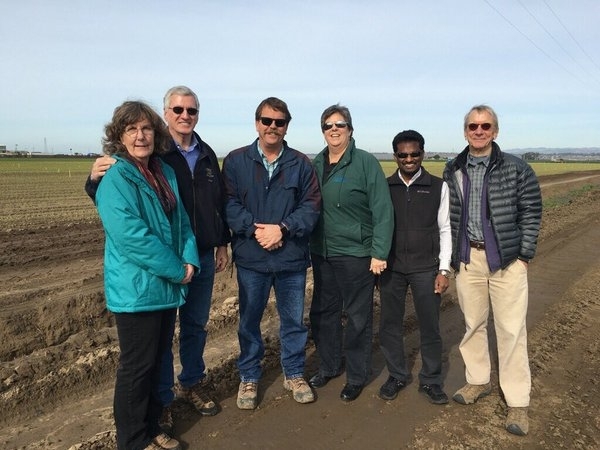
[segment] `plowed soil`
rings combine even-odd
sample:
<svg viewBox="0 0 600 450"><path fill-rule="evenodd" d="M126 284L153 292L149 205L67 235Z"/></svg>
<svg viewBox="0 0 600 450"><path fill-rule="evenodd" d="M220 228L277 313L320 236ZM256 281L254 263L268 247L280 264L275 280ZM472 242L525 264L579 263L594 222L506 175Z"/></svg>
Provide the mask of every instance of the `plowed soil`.
<svg viewBox="0 0 600 450"><path fill-rule="evenodd" d="M499 392L494 362L493 393L473 405L431 405L417 392L418 382L411 383L394 401L384 402L376 395L387 374L375 334L373 376L358 400L346 405L338 399L345 377L337 378L318 391L317 402L299 406L283 388L278 358L278 320L272 300L262 323L268 349L265 359L266 374L259 388L259 407L254 411L239 411L234 402L239 380L235 362L237 355L237 289L233 267L217 276L205 355L215 396L223 410L216 417L202 417L182 401L175 402L175 435L187 449L336 449L401 449L543 449L548 448L583 449L600 448L600 249L600 171L541 178L544 199L558 199L545 211L537 257L530 267L529 347L533 381L529 434L521 438L504 431L505 404ZM112 315L105 310L102 280L103 233L98 221L48 223L42 228L0 230L0 447L7 449L91 449L114 448L114 429L112 415L112 391L119 349ZM458 349L464 326L453 283L444 297L441 323L444 348L445 391L450 395L464 383L464 369ZM419 369L418 330L408 301L406 349L416 378ZM316 369L313 343L308 341L307 375ZM307 283L307 310L313 288Z"/></svg>

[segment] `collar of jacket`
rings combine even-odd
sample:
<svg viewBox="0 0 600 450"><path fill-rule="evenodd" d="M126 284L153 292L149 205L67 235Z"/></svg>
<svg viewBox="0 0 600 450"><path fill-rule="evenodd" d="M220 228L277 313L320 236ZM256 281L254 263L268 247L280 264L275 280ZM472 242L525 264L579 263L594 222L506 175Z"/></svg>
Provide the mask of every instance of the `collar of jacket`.
<svg viewBox="0 0 600 450"><path fill-rule="evenodd" d="M259 151L258 146L259 139L257 138L251 145L247 147L246 153L250 158L259 163L263 164L261 155ZM287 141L283 140L282 146L283 152L279 161L279 165L292 159L292 149L288 146Z"/></svg>
<svg viewBox="0 0 600 450"><path fill-rule="evenodd" d="M421 186L427 185L425 186L431 185L431 175L421 166L421 173L418 178L413 181L410 186L422 185ZM403 180L401 180L397 169L392 175L387 178L389 186L397 185L406 186Z"/></svg>
<svg viewBox="0 0 600 450"><path fill-rule="evenodd" d="M157 195L156 193L144 176L140 171L135 165L134 163L130 161L125 157L118 154L115 154L111 156L116 159L120 165L122 163L122 169L121 171L122 175L137 185L140 189L145 191L151 195ZM164 164L161 158L157 157L160 164L164 171Z"/></svg>
<svg viewBox="0 0 600 450"><path fill-rule="evenodd" d="M492 166L497 162L503 160L503 153L498 145L495 141L492 141L492 151L490 155L490 167ZM469 146L467 145L463 151L458 155L454 161L454 166L461 168L466 168L467 163L467 159L469 152Z"/></svg>
<svg viewBox="0 0 600 450"><path fill-rule="evenodd" d="M198 144L198 148L200 152L200 158L204 154L203 149L205 144L200 137L194 130L193 134ZM175 141L171 136L169 150L168 148L167 153L175 152L179 152L179 150Z"/></svg>
<svg viewBox="0 0 600 450"><path fill-rule="evenodd" d="M337 162L336 169L344 166L351 163L355 148L356 148L354 138L351 137L349 141L348 145L341 159ZM317 156L314 161L322 166L326 165L325 164L325 155L328 150L328 147L325 147Z"/></svg>

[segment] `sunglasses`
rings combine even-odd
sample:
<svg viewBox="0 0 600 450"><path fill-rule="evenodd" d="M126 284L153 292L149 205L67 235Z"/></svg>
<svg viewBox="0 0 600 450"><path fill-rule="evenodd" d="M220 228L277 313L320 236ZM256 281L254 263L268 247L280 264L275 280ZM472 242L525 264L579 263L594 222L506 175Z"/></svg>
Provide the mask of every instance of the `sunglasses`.
<svg viewBox="0 0 600 450"><path fill-rule="evenodd" d="M491 129L492 125L493 124L487 123L478 124L474 123L471 123L467 126L470 131L475 131L480 127L483 129L481 130L487 131Z"/></svg>
<svg viewBox="0 0 600 450"><path fill-rule="evenodd" d="M176 114L182 114L185 109L190 116L194 116L199 113L197 108L185 108L180 106L176 106L174 107L168 107Z"/></svg>
<svg viewBox="0 0 600 450"><path fill-rule="evenodd" d="M346 128L348 125L348 123L344 121L339 121L335 122L327 122L322 125L322 129L323 131L330 130L334 125L338 128Z"/></svg>
<svg viewBox="0 0 600 450"><path fill-rule="evenodd" d="M405 159L409 157L409 156L412 158L419 158L422 154L422 152L418 151L420 152L404 153L395 153L396 157L397 157L400 159Z"/></svg>
<svg viewBox="0 0 600 450"><path fill-rule="evenodd" d="M275 122L275 126L279 128L283 127L287 124L287 120L285 119L275 119L267 117L260 117L260 122L265 126L271 126L272 123Z"/></svg>

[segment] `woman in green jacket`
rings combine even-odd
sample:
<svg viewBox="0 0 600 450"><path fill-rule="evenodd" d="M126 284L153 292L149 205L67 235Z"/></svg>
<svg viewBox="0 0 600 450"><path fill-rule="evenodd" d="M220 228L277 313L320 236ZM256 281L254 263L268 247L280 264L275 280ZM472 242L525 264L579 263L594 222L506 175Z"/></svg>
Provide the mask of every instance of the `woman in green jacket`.
<svg viewBox="0 0 600 450"><path fill-rule="evenodd" d="M104 278L107 308L114 313L119 338L120 358L114 393L114 410L118 448L130 450L145 449L180 449L178 441L161 432L158 424L163 407L157 395L161 356L171 345L177 308L184 303L186 287L199 263L195 240L187 215L180 200L174 171L155 155L168 148L169 135L161 118L147 105L141 102L128 101L115 109L112 120L106 127L103 142L104 152L117 160L112 169L107 172L97 192L95 200L105 232Z"/></svg>
<svg viewBox="0 0 600 450"><path fill-rule="evenodd" d="M322 196L322 210L318 224L310 239L311 258L313 266L314 290L310 313L312 334L320 361L319 371L308 381L313 387L320 388L343 371L342 362L345 357L346 383L340 395L343 401L353 401L359 396L371 373L371 357L373 310L373 292L375 279L386 267L386 261L391 245L394 222L392 205L386 179L378 160L371 154L355 147L351 115L346 107L334 105L327 108L321 116L321 128L328 146L314 159ZM346 314L343 326L342 314Z"/></svg>

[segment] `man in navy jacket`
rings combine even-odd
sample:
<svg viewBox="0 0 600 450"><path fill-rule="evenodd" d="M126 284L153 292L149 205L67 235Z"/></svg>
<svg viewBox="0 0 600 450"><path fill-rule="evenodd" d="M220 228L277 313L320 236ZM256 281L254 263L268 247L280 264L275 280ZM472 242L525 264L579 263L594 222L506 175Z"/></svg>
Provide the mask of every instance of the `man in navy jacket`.
<svg viewBox="0 0 600 450"><path fill-rule="evenodd" d="M284 387L292 392L295 400L300 403L314 402L314 395L304 378L305 350L308 329L303 322L305 289L307 269L310 265L308 239L319 218L321 199L316 174L309 159L303 154L287 145L284 139L291 117L286 103L271 96L260 103L255 113L255 122L258 138L251 144L233 151L224 159L223 168L227 194L226 217L232 232L232 251L237 270L239 293L240 322L238 332L240 347L238 363L241 378L236 405L241 409L254 409L257 405L257 387L262 374L260 363L264 355L264 346L260 329L260 323L269 298L270 289L274 288L280 321L281 363L284 374Z"/></svg>

